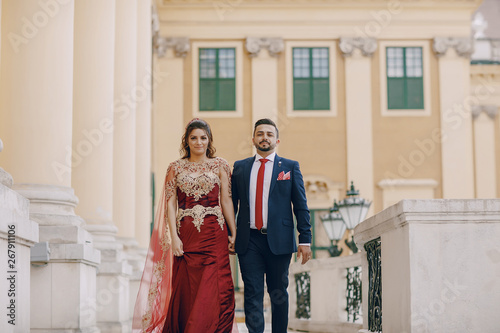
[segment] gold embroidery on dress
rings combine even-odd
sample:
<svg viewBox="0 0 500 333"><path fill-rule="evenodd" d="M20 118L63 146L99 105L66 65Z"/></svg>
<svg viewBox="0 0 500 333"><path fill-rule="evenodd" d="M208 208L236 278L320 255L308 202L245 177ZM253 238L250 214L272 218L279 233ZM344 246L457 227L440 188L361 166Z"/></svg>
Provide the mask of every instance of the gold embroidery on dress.
<svg viewBox="0 0 500 333"><path fill-rule="evenodd" d="M184 217L189 216L193 218L193 223L199 232L201 232L201 225L203 225L203 221L206 215L213 215L217 216L218 223L222 230L225 222L222 211L220 206L210 207L205 207L201 205L197 205L190 209L180 209L177 218L177 227L179 231L180 226L180 222Z"/></svg>
<svg viewBox="0 0 500 333"><path fill-rule="evenodd" d="M207 195L212 191L216 184L220 184L220 180L218 176L212 172L208 172L195 176L183 172L177 176L179 189L183 192L188 196L192 196L198 202L202 196Z"/></svg>

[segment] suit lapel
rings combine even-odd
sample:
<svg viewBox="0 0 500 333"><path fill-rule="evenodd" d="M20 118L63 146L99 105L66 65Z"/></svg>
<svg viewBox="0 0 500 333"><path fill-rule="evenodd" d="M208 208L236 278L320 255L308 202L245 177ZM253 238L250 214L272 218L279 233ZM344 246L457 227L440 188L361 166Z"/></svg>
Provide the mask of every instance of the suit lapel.
<svg viewBox="0 0 500 333"><path fill-rule="evenodd" d="M249 158L246 164L245 165L244 173L245 185L247 197L247 201L249 202L249 197L250 197L249 193L250 187L250 178L252 166L255 160L255 155L253 158Z"/></svg>
<svg viewBox="0 0 500 333"><path fill-rule="evenodd" d="M275 155L275 158L273 166L273 171L270 187L269 194L270 196L276 184L279 173L282 171L282 167L281 158L277 155Z"/></svg>

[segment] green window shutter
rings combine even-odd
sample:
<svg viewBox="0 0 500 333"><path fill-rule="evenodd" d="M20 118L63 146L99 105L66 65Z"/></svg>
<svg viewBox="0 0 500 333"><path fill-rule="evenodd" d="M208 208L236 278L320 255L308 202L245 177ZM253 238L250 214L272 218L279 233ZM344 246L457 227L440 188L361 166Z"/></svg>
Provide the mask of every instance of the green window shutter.
<svg viewBox="0 0 500 333"><path fill-rule="evenodd" d="M330 96L329 73L329 48L305 48L301 47L292 49L293 73L293 110L326 110L330 109Z"/></svg>
<svg viewBox="0 0 500 333"><path fill-rule="evenodd" d="M423 70L422 47L387 47L386 52L387 68L386 72L387 78L387 95L388 109L424 109L423 74Z"/></svg>
<svg viewBox="0 0 500 333"><path fill-rule="evenodd" d="M423 78L406 78L407 95L407 99L406 104L409 109L424 109L423 90Z"/></svg>
<svg viewBox="0 0 500 333"><path fill-rule="evenodd" d="M295 110L306 110L310 109L311 96L310 95L310 79L294 79L293 87L294 107Z"/></svg>
<svg viewBox="0 0 500 333"><path fill-rule="evenodd" d="M199 50L199 111L236 111L236 88L235 71L236 65L235 52L235 48L217 48L205 49L203 48Z"/></svg>
<svg viewBox="0 0 500 333"><path fill-rule="evenodd" d="M205 79L200 81L200 86L199 97L200 101L199 105L200 111L212 111L216 109L216 89L217 83L216 79L210 80Z"/></svg>
<svg viewBox="0 0 500 333"><path fill-rule="evenodd" d="M313 109L318 110L329 110L330 108L329 83L329 79L314 79L313 82L313 95L312 99L313 103Z"/></svg>
<svg viewBox="0 0 500 333"><path fill-rule="evenodd" d="M405 109L405 95L404 82L404 78L387 78L388 92L388 109Z"/></svg>
<svg viewBox="0 0 500 333"><path fill-rule="evenodd" d="M234 111L236 108L236 104L235 79L228 79L226 80L220 80L219 83L218 99L219 101L218 110L229 111Z"/></svg>

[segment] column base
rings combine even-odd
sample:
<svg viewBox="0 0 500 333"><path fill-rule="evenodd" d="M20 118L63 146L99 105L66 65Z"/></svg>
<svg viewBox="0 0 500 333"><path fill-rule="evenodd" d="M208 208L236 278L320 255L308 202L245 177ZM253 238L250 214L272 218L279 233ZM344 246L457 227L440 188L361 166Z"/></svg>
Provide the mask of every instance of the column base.
<svg viewBox="0 0 500 333"><path fill-rule="evenodd" d="M101 324L98 325L100 330L101 330L101 333L127 333L131 332L132 322L130 321L126 323L122 322L111 323Z"/></svg>
<svg viewBox="0 0 500 333"><path fill-rule="evenodd" d="M0 184L5 186L9 188L11 188L13 184L13 180L12 176L8 173L2 168L0 168Z"/></svg>
<svg viewBox="0 0 500 333"><path fill-rule="evenodd" d="M116 333L114 332L126 333L131 331L131 323L129 313L130 293L130 284L129 279L132 274L132 268L126 259L126 255L123 250L123 244L116 239L117 227L109 222L104 224L89 224L84 227L91 233L94 238L95 246L98 247L102 255L102 261L98 268L97 281L97 324L102 333Z"/></svg>
<svg viewBox="0 0 500 333"><path fill-rule="evenodd" d="M39 332L99 332L96 323L96 268L101 261L100 252L93 247L91 234L83 229L84 220L80 217L75 215L74 209L78 202L72 188L41 184L14 184L12 188L30 201L29 210L29 218L39 224L40 236L40 241L47 241L49 245L49 262L33 263L31 267L31 289L30 294L31 330Z"/></svg>
<svg viewBox="0 0 500 333"><path fill-rule="evenodd" d="M43 329L31 329L30 332L33 333L101 333L101 332L98 327L89 327L91 328L77 329L49 329L51 330Z"/></svg>
<svg viewBox="0 0 500 333"><path fill-rule="evenodd" d="M130 278L130 297L129 312L130 318L132 318L135 304L140 285L141 280L148 249L140 248L136 240L132 238L121 238L120 241L124 243L124 248L127 259L132 268L132 272Z"/></svg>

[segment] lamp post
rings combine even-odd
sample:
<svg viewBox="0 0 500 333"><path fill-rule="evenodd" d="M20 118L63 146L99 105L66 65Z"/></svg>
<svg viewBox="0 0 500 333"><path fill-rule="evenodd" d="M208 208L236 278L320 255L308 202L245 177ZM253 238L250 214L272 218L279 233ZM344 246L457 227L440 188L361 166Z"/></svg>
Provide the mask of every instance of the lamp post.
<svg viewBox="0 0 500 333"><path fill-rule="evenodd" d="M342 200L338 203L338 209L351 235L351 241L344 240L346 244L355 254L358 250L352 238L353 229L362 221L364 220L367 214L369 208L372 202L359 197L359 191L355 189L352 180L350 188L346 193L346 198Z"/></svg>
<svg viewBox="0 0 500 333"><path fill-rule="evenodd" d="M331 257L335 257L340 255L343 250L338 248L338 242L343 236L345 232L346 228L346 224L345 224L341 214L339 212L339 208L335 199L333 206L330 210L330 212L325 214L320 217L324 228L331 242L331 246L328 250Z"/></svg>

